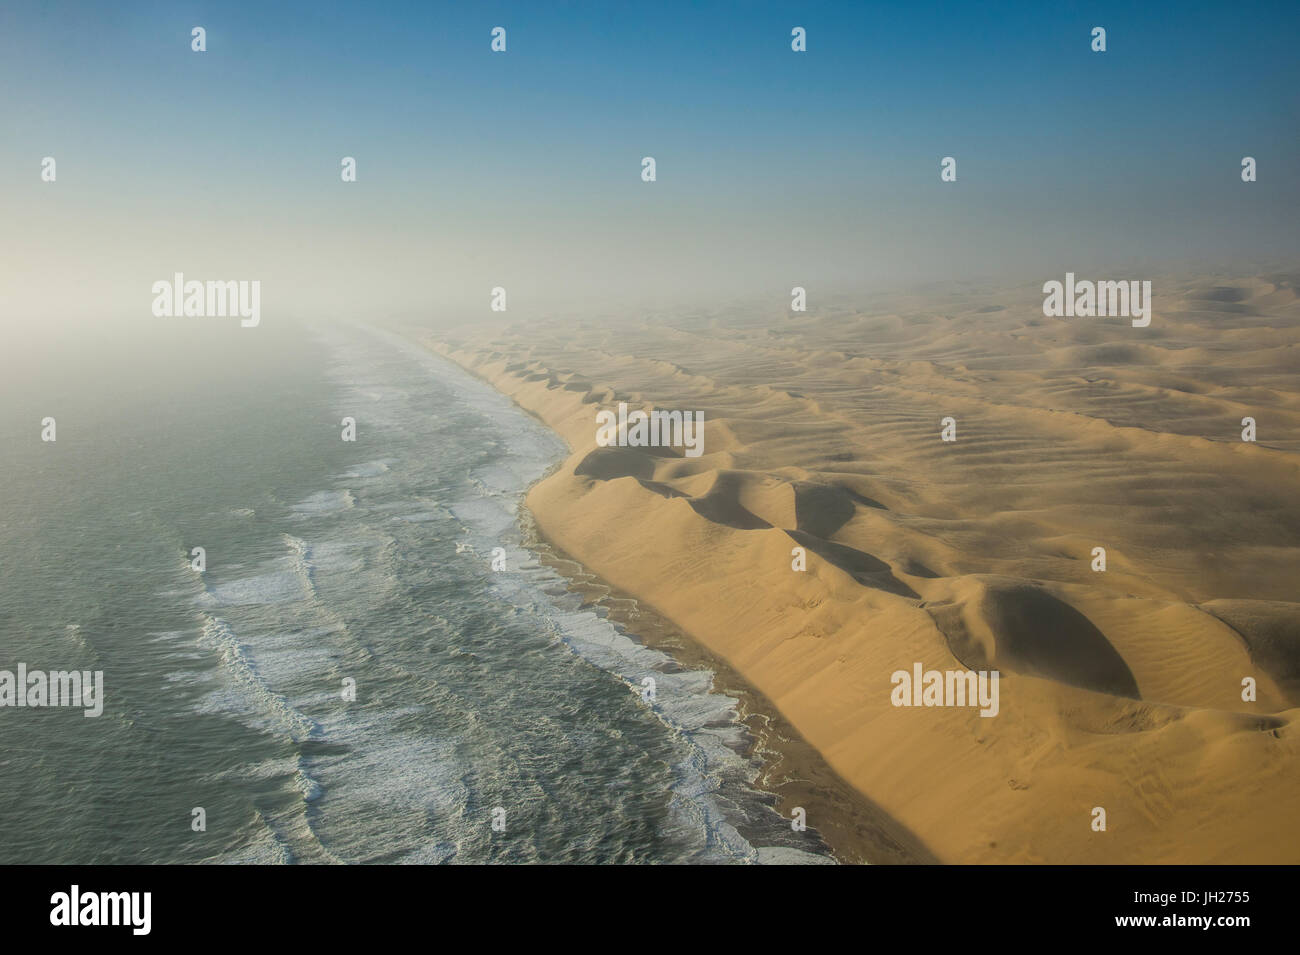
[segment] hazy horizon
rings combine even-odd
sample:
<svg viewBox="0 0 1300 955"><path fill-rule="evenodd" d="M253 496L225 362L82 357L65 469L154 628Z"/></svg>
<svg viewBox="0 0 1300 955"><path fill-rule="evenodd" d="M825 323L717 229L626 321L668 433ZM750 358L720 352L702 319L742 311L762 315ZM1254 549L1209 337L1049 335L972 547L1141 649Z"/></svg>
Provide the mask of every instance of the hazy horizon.
<svg viewBox="0 0 1300 955"><path fill-rule="evenodd" d="M1015 16L923 7L871 12L822 4L642 10L582 4L432 10L410 3L370 12L360 27L333 4L258 6L60 3L0 11L0 76L11 91L0 158L8 184L0 249L10 266L3 285L6 324L152 319L150 284L181 271L189 278L260 280L266 315L407 316L442 322L487 318L491 288L508 289L510 318L613 307L672 307L788 295L795 284L818 296L939 279L1029 280L1073 269L1165 270L1179 261L1279 268L1296 259L1297 64L1288 43L1300 21L1294 4L1238 5L1230 17L1206 7L1148 11L1115 4L1047 11L1020 3ZM1106 53L1089 50L1092 26L1108 28ZM1258 182L1241 182L1241 157L1258 160ZM940 159L957 159L957 182L940 182ZM492 27L507 28L507 52L490 51ZM357 159L357 182L340 181L342 157ZM191 27L205 27L207 52L191 51ZM792 27L807 30L807 52L791 52ZM656 158L656 182L641 181L641 157ZM41 181L41 161L56 158L57 181Z"/></svg>

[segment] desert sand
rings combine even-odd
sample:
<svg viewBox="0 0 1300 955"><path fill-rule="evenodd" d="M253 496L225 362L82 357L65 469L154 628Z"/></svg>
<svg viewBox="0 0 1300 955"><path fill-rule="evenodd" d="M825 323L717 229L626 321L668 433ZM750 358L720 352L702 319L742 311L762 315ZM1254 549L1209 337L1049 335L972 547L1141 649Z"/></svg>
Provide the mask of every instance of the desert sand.
<svg viewBox="0 0 1300 955"><path fill-rule="evenodd" d="M1126 318L1044 318L1040 283L996 289L972 285L856 299L799 314L779 300L770 309L521 324L472 334L420 333L428 346L481 376L562 435L573 454L526 499L542 534L597 575L661 613L749 681L845 781L917 838L934 858L951 863L1298 863L1300 855L1300 454L1300 314L1295 275L1236 276L1158 277L1151 326L1134 329ZM671 448L596 447L595 413L625 400L633 408L703 411L705 453L692 459ZM1000 713L988 719L971 707L895 707L889 675L919 663L928 669L999 670ZM1243 417L1256 419L1257 442L1242 441ZM941 418L955 419L956 441L941 441ZM807 571L792 570L794 546L806 548ZM1106 570L1094 571L1094 547L1105 548ZM1094 807L1105 809L1106 831L1094 831ZM1242 699L1246 677L1256 681L1256 699Z"/></svg>

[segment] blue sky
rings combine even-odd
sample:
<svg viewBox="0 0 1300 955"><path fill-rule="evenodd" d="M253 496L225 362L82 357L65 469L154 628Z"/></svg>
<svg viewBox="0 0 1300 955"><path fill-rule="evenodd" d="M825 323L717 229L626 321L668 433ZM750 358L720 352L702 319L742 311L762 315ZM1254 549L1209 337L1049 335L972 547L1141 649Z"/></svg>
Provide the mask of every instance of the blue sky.
<svg viewBox="0 0 1300 955"><path fill-rule="evenodd" d="M308 309L342 301L400 309L481 302L484 283L518 288L517 302L617 299L742 295L763 285L884 283L897 279L1056 272L1104 261L1295 259L1296 247L1300 3L775 4L771 3L123 3L8 3L0 14L0 166L7 184L0 251L38 284L63 276L72 297L131 305L131 290L176 268L280 279L285 298ZM1241 156L1258 158L1259 183L1240 183ZM359 182L340 183L339 159L357 157ZM958 158L958 182L939 183L941 157ZM40 183L39 160L56 156L58 183ZM507 28L507 53L489 51L491 27ZM658 182L640 182L640 158L656 157ZM791 27L807 28L807 53L790 51ZM1090 51L1091 27L1107 28L1107 53ZM207 53L190 51L190 28L207 29ZM31 288L5 288L23 302Z"/></svg>

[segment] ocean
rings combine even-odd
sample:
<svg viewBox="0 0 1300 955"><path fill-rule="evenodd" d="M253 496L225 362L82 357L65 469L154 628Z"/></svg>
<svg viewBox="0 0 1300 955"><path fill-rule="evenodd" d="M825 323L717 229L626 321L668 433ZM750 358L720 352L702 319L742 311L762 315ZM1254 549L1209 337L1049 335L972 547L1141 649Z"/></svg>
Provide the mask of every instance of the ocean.
<svg viewBox="0 0 1300 955"><path fill-rule="evenodd" d="M760 768L733 697L713 690L713 674L646 646L578 595L524 543L524 490L564 456L561 440L477 378L402 338L366 325L211 330L200 322L101 337L94 349L50 338L6 374L0 427L5 492L0 507L0 669L104 671L104 714L87 719L79 708L0 708L0 863L727 863L831 861L829 851L775 812L772 797L754 786ZM41 420L57 421L56 441L41 441ZM341 440L345 416L356 420L356 441ZM205 568L193 568L195 547L203 547ZM653 700L642 697L647 676L656 683Z"/></svg>

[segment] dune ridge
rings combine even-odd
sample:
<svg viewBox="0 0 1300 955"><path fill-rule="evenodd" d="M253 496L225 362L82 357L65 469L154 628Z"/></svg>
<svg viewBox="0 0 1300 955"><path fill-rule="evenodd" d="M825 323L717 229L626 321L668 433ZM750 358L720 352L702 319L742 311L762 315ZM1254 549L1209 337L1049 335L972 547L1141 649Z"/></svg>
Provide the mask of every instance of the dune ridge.
<svg viewBox="0 0 1300 955"><path fill-rule="evenodd" d="M843 778L949 862L1300 862L1300 772L1294 723L1300 704L1300 387L1300 315L1294 275L1163 278L1156 283L1155 318L1145 330L1121 320L1044 319L1037 287L935 291L797 315L742 312L577 324L560 319L459 340L421 333L429 347L478 374L564 436L573 454L527 497L540 532L608 582L652 606L750 680ZM624 400L632 407L704 411L704 455L689 459L673 449L596 447L595 412ZM1002 711L990 720L967 708L894 708L889 677L919 662L929 669L999 669ZM1242 417L1257 419L1258 443L1241 442ZM956 419L957 441L939 440L942 417ZM807 549L807 572L791 570L793 547ZM1107 831L1092 831L1092 809L1106 809ZM1243 677L1257 681L1256 701L1241 700ZM1106 572L1091 569L1096 546L1106 548Z"/></svg>

